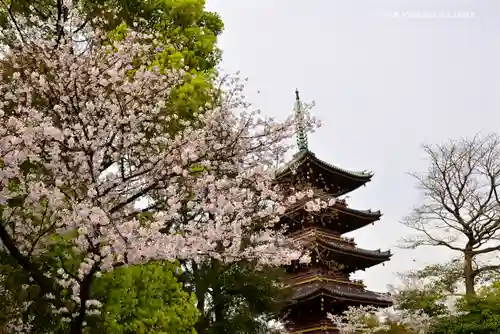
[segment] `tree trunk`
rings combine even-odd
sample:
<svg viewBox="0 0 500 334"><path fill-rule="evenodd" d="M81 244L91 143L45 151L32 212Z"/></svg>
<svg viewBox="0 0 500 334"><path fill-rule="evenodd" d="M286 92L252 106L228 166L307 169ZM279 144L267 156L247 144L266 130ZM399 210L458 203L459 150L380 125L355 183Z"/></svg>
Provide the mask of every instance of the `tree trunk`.
<svg viewBox="0 0 500 334"><path fill-rule="evenodd" d="M215 302L214 309L215 323L220 324L224 323L225 319L225 311L224 313L225 306L223 301L221 297L221 290L220 288L216 288L213 293L214 299L214 304Z"/></svg>
<svg viewBox="0 0 500 334"><path fill-rule="evenodd" d="M195 327L198 334L204 334L206 331L208 326L207 321L207 316L205 310L205 296L207 292L206 286L200 278L200 273L198 265L193 261L191 261L193 276L195 285L194 289L197 300L197 308L200 314L197 322Z"/></svg>
<svg viewBox="0 0 500 334"><path fill-rule="evenodd" d="M475 277L473 267L473 257L472 250L467 248L464 254L464 275L466 292L466 296L474 296L476 295L475 288Z"/></svg>
<svg viewBox="0 0 500 334"><path fill-rule="evenodd" d="M215 282L212 288L212 293L214 308L215 323L220 324L224 323L225 319L225 310L226 306L222 290L221 282ZM213 269L218 277L221 273L222 275L220 262L217 260L212 260L212 271Z"/></svg>

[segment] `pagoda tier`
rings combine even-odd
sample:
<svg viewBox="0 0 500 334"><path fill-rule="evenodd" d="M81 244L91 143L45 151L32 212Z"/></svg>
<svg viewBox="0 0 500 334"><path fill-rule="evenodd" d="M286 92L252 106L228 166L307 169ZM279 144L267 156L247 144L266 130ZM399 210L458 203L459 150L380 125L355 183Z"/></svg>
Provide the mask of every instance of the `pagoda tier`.
<svg viewBox="0 0 500 334"><path fill-rule="evenodd" d="M302 271L306 268L313 266L329 269L333 268L343 273L350 273L358 270L362 270L384 262L389 260L392 255L390 251L370 250L356 247L354 240L336 235L330 231L322 228L312 227L298 231L288 237L303 244L305 248L311 250L311 262L308 264L293 264L287 267L288 272L293 273Z"/></svg>
<svg viewBox="0 0 500 334"><path fill-rule="evenodd" d="M339 314L346 310L349 306L364 305L369 305L385 307L392 305L391 296L387 294L376 293L365 289L363 285L350 282L343 282L319 276L311 278L306 278L296 282L292 287L293 291L283 312L287 328L290 333L325 333L325 329L330 333L337 333L335 326L328 318L327 313Z"/></svg>
<svg viewBox="0 0 500 334"><path fill-rule="evenodd" d="M334 205L323 209L319 212L308 212L302 203L298 203L289 209L281 219L280 224L286 224L288 233L293 233L298 230L310 227L318 226L331 231L338 235L354 231L376 221L380 220L382 215L380 211L364 210L357 210L349 208L344 200L337 200ZM315 197L327 202L329 201L315 194Z"/></svg>
<svg viewBox="0 0 500 334"><path fill-rule="evenodd" d="M338 307L339 301L350 301L356 303L375 305L390 306L392 301L390 295L374 292L366 289L362 283L332 279L327 276L317 275L297 282L293 285L293 294L289 297L289 301L293 303L315 298L319 295L326 295L335 300Z"/></svg>
<svg viewBox="0 0 500 334"><path fill-rule="evenodd" d="M292 160L279 170L276 176L277 182L297 185L302 182L311 184L318 189L324 190L334 196L340 196L356 189L370 181L372 174L367 172L354 172L345 170L327 163L317 158L314 153L306 149L303 149L294 156Z"/></svg>

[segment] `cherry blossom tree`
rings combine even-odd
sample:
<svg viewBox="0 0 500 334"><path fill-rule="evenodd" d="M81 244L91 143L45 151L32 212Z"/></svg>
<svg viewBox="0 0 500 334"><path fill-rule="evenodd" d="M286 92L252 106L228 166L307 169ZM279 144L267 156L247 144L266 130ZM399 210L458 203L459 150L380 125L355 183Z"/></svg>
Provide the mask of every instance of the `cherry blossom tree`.
<svg viewBox="0 0 500 334"><path fill-rule="evenodd" d="M394 306L387 308L381 308L370 306L351 307L342 314L338 315L330 314L329 318L333 321L342 333L375 333L379 334L386 333L404 333L421 334L436 333L435 326L459 314L454 306L456 299L451 296L455 291L454 284L456 275L447 267L431 265L418 270L405 273L399 273L400 283L396 286L389 286ZM428 275L440 270L443 277L438 278L432 278Z"/></svg>
<svg viewBox="0 0 500 334"><path fill-rule="evenodd" d="M339 315L329 314L329 318L333 321L342 334L353 333L357 333L370 334L392 332L393 329L398 329L405 333L424 334L429 333L432 322L430 317L424 313L417 310L410 311L408 310L401 310L395 311L390 308L382 309L372 306L361 306L357 307L351 306L343 314Z"/></svg>
<svg viewBox="0 0 500 334"><path fill-rule="evenodd" d="M165 103L172 88L184 80L188 74L181 70L163 72L145 67L154 55L155 37L130 31L124 39L112 44L99 42L99 37L83 48L75 46L73 35L65 34L56 42L35 34L6 50L0 65L0 165L0 238L2 247L30 277L30 282L44 299L59 330L82 334L89 318L99 315L100 301L91 299L91 285L102 273L123 265L145 263L154 260L191 259L201 262L214 258L225 263L245 259L252 259L264 265L281 265L297 259L307 262L308 258L299 245L291 244L274 225L290 204L304 196L312 198L307 210L319 210L325 203L313 198L312 192L293 194L286 199L279 186L274 184L272 166L278 157L281 162L288 149L287 140L294 132L292 118L279 122L261 116L244 102L242 87L237 80L226 81L227 87L215 104L205 106L194 121L184 121L182 131L172 135L164 130L164 124L176 119L176 114L169 111ZM60 240L65 241L71 264L63 255L56 261L46 256ZM30 331L30 320L26 317L17 321L11 330L26 333ZM308 128L315 126L315 120L308 117L305 121ZM138 201L148 203L138 207Z"/></svg>

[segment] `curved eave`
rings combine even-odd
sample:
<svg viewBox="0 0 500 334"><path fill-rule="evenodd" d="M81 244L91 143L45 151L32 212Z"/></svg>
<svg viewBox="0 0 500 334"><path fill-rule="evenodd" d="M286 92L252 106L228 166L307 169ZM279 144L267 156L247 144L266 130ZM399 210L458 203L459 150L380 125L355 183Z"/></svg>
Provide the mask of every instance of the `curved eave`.
<svg viewBox="0 0 500 334"><path fill-rule="evenodd" d="M350 208L340 203L337 203L332 206L321 209L318 213L326 213L333 210L346 215L365 220L369 223L374 222L378 220L383 216L380 210L375 211L369 210L358 210ZM289 209L285 212L285 216L291 214L300 210L305 210L305 204L312 198L306 198L299 201L294 205L288 208ZM318 198L324 201L328 201L331 197L322 196L318 196L314 195L312 199L313 199ZM312 214L309 211L308 214Z"/></svg>
<svg viewBox="0 0 500 334"><path fill-rule="evenodd" d="M369 182L373 176L373 173L367 172L350 171L336 166L328 163L316 157L314 153L307 151L310 157L310 161L315 163L319 167L320 167L326 171L344 176L354 181L365 183Z"/></svg>
<svg viewBox="0 0 500 334"><path fill-rule="evenodd" d="M297 153L290 162L287 163L284 167L277 171L276 176L278 180L289 175L293 169L298 167L309 161L315 165L326 174L337 175L349 180L355 185L349 189L346 192L352 191L356 189L370 181L373 175L372 173L366 172L358 172L346 170L328 163L316 157L314 153L308 150L302 150Z"/></svg>
<svg viewBox="0 0 500 334"><path fill-rule="evenodd" d="M382 215L381 211L361 210L350 209L338 203L331 207L327 207L316 214L328 213L328 211L333 211L332 214L336 213L338 216L326 224L333 230L337 231L338 233L343 234L362 228L381 219ZM298 204L287 211L284 216L290 216L293 220L293 214L302 209L308 215L312 214L310 212L306 212L303 204ZM318 222L318 226L322 223Z"/></svg>
<svg viewBox="0 0 500 334"><path fill-rule="evenodd" d="M334 207L338 212L368 221L368 223L374 222L378 220L382 217L382 215L381 211L377 210L378 211L364 210L358 210L349 208L340 204L335 204Z"/></svg>
<svg viewBox="0 0 500 334"><path fill-rule="evenodd" d="M361 258L371 262L375 265L389 260L392 255L389 249L388 251L369 250L361 248L344 246L344 244L340 243L333 242L324 238L320 237L316 239L317 243L326 249L336 252L341 253L348 257L352 257L354 261L357 258Z"/></svg>
<svg viewBox="0 0 500 334"><path fill-rule="evenodd" d="M336 220L336 230L341 234L351 232L366 226L377 221L382 217L382 213L380 211L362 210L356 210L338 205L334 207L338 213L338 217Z"/></svg>
<svg viewBox="0 0 500 334"><path fill-rule="evenodd" d="M313 227L295 233L289 236L290 239L298 242L302 242L306 247L315 244L319 245L326 249L337 252L370 260L376 260L387 261L392 255L390 250L385 251L377 250L371 250L355 247L355 244L343 238L340 238L329 231L325 229Z"/></svg>
<svg viewBox="0 0 500 334"><path fill-rule="evenodd" d="M324 296L339 300L343 300L347 302L369 304L385 306L390 306L393 304L389 297L367 290L350 290L342 286L325 283L315 283L317 284L308 285L295 289L293 295L289 297L288 302L296 304L300 303L304 301Z"/></svg>

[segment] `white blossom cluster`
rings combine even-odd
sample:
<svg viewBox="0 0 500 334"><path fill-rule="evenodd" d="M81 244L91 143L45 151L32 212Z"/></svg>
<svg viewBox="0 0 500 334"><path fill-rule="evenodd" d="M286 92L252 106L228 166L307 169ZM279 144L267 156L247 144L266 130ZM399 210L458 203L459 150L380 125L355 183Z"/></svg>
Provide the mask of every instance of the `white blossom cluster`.
<svg viewBox="0 0 500 334"><path fill-rule="evenodd" d="M393 310L390 308L382 309L372 306L351 306L341 315L328 314L329 319L334 323L341 333L345 334L350 333L355 333L372 334L390 330L392 325L401 326L412 333L419 334L427 334L431 325L431 318L421 311Z"/></svg>
<svg viewBox="0 0 500 334"><path fill-rule="evenodd" d="M2 315L8 319L4 325L4 330L9 333L26 333L32 331L32 323L34 316L27 313L28 308L32 305L32 301L25 301L19 305L16 305L12 292L5 288L6 278L3 274L0 274L0 299L3 301L4 305L2 305L3 311L7 313ZM20 289L27 290L29 286L25 284L22 284ZM23 314L27 318L23 319Z"/></svg>
<svg viewBox="0 0 500 334"><path fill-rule="evenodd" d="M293 117L280 123L246 110L239 83L231 80L228 94L221 94L217 105L206 105L195 120L182 122L183 130L174 134L164 131L165 125L177 117L176 111L166 108L171 90L187 76L182 70L165 73L145 67L153 55L153 37L130 31L125 39L112 45L94 44L83 53L74 51L74 40L65 38L60 43L39 39L27 41L9 49L1 61L0 84L0 233L2 245L28 273L63 321L83 326L87 315L99 314L100 302L89 298L88 286L100 273L120 265L142 263L153 260L193 259L199 261L214 258L229 262L244 258L257 260L261 264L281 265L298 259L309 261L301 246L285 238L282 231L274 228L280 217L297 198L311 197L305 208L313 211L334 204L315 200L311 194L295 193L289 200L273 182L272 163L287 152L286 140L294 134ZM74 252L83 258L76 273L69 268L40 269L30 259L47 253L56 236L70 239ZM314 127L317 121L309 118L304 121L309 129ZM138 200L148 200L148 207L138 209ZM71 298L61 298L61 291L70 291ZM146 220L140 219L143 212L150 214Z"/></svg>

